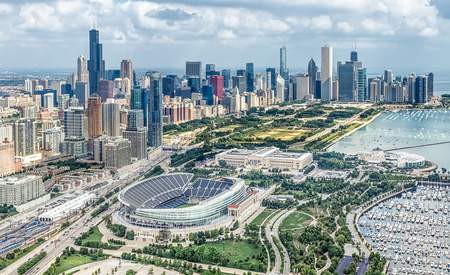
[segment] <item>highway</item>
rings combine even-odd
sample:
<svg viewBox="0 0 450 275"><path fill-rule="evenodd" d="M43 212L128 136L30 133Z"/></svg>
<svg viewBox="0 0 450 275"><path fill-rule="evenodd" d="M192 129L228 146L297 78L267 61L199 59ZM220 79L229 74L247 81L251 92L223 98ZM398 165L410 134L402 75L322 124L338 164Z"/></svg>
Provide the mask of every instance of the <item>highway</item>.
<svg viewBox="0 0 450 275"><path fill-rule="evenodd" d="M118 205L117 203L114 207L112 204L107 211L103 212L93 219L91 217L91 213L96 210L98 206L88 211L81 217L68 227L46 241L34 250L7 267L2 272L2 274L9 274L13 275L17 274L17 269L24 263L32 257L42 251L47 252L47 256L26 273L28 275L43 274L56 257L60 256L65 248L72 245L75 239L76 238L85 232L91 227L100 222L103 217L111 213L117 209ZM161 164L170 158L170 154L164 152L163 155L157 158L138 162L129 166L124 167L118 171L118 175L112 183L99 194L101 196L113 190L117 187L123 187L133 182L138 179L148 171L157 165ZM105 202L109 202L118 195L116 193L115 195L106 200Z"/></svg>

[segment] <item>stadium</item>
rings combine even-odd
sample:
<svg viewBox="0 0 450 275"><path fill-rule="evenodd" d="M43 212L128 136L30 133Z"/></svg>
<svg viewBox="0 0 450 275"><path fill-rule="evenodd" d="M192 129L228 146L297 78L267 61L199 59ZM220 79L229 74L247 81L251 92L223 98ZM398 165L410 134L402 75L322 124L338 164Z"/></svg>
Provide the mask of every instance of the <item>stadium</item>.
<svg viewBox="0 0 450 275"><path fill-rule="evenodd" d="M234 178L224 178L215 180L200 178L194 179L194 175L189 173L175 173L173 174L163 175L143 180L128 187L120 192L118 198L122 205L120 211L115 216L117 220L123 224L146 231L167 229L172 230L182 229L184 231L195 228L205 230L205 227L235 219L239 212L235 210L243 207L247 208L255 202L254 193L248 190L243 180Z"/></svg>

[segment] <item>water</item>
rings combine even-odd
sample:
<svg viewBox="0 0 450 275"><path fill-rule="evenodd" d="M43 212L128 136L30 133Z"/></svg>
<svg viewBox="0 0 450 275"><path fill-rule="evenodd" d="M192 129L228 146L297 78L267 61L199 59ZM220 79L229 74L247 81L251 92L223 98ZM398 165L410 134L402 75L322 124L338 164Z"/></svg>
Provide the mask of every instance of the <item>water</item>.
<svg viewBox="0 0 450 275"><path fill-rule="evenodd" d="M443 109L441 110L401 110L394 112L384 112L370 124L358 130L351 135L344 138L329 148L329 150L352 154L363 151L370 151L376 148L380 148L385 150L402 147L421 145L439 142L450 141L450 110ZM450 168L450 144L444 144L424 147L405 149L401 151L418 154L435 163L441 167Z"/></svg>
<svg viewBox="0 0 450 275"><path fill-rule="evenodd" d="M358 222L362 234L371 246L390 261L390 274L448 274L447 266L450 255L448 233L450 229L450 215L449 211L450 201L450 186L440 187L419 186L415 191L406 193L383 202L379 204L361 216Z"/></svg>

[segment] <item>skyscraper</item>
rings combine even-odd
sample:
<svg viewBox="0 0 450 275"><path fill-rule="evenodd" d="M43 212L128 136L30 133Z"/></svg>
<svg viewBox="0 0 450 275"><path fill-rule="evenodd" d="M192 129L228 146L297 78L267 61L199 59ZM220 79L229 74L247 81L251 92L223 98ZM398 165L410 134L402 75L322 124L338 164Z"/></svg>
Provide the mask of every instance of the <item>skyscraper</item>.
<svg viewBox="0 0 450 275"><path fill-rule="evenodd" d="M88 91L88 84L87 82L77 81L76 84L75 89L75 93L74 93L79 102L80 105L86 108L87 107Z"/></svg>
<svg viewBox="0 0 450 275"><path fill-rule="evenodd" d="M120 78L127 78L129 79L131 84L130 85L132 88L134 85L134 78L132 61L130 59L126 59L121 61Z"/></svg>
<svg viewBox="0 0 450 275"><path fill-rule="evenodd" d="M86 58L82 55L80 55L77 60L77 81L88 83L89 81L89 74L87 66L87 62Z"/></svg>
<svg viewBox="0 0 450 275"><path fill-rule="evenodd" d="M351 51L350 58L351 61L353 62L357 62L358 60L358 55L357 51L353 50L355 51Z"/></svg>
<svg viewBox="0 0 450 275"><path fill-rule="evenodd" d="M98 93L99 81L104 78L105 70L105 63L102 56L102 45L99 41L99 31L95 29L91 29L89 32L89 44L90 58L88 62L89 80L89 91L92 95L92 93Z"/></svg>
<svg viewBox="0 0 450 275"><path fill-rule="evenodd" d="M321 48L321 74L320 72L321 80L321 100L327 102L332 100L332 93L333 83L332 79L333 75L333 48L327 45Z"/></svg>
<svg viewBox="0 0 450 275"><path fill-rule="evenodd" d="M128 113L128 122L126 130L123 133L123 137L130 141L131 151L130 153L132 158L140 159L144 159L146 156L147 131L145 127L143 127L144 122L143 121L143 110L130 110Z"/></svg>
<svg viewBox="0 0 450 275"><path fill-rule="evenodd" d="M247 63L246 66L246 70L247 92L253 92L255 89L255 84L254 86L255 81L254 64L252 63Z"/></svg>
<svg viewBox="0 0 450 275"><path fill-rule="evenodd" d="M188 77L196 76L201 79L201 69L202 63L197 61L188 61L186 62L185 75Z"/></svg>
<svg viewBox="0 0 450 275"><path fill-rule="evenodd" d="M230 86L231 78L231 70L227 69L225 69L221 71L221 75L223 76L224 80L224 87L225 89L229 89L231 85Z"/></svg>
<svg viewBox="0 0 450 275"><path fill-rule="evenodd" d="M363 102L367 100L368 99L367 88L367 72L366 68L359 67L361 68L357 68L356 75L357 95L356 100L359 102Z"/></svg>
<svg viewBox="0 0 450 275"><path fill-rule="evenodd" d="M313 58L311 58L308 64L308 68L309 86L309 94L311 95L315 95L315 86L317 85L315 85L317 78L317 73L318 69L315 62Z"/></svg>
<svg viewBox="0 0 450 275"><path fill-rule="evenodd" d="M36 122L31 119L22 119L17 121L13 125L13 134L15 150L15 155L20 156L25 156L34 154L36 150Z"/></svg>
<svg viewBox="0 0 450 275"><path fill-rule="evenodd" d="M337 71L339 82L339 96L338 100L344 102L350 102L354 101L356 94L356 69L353 62L349 61L344 63L338 62L337 68L338 72Z"/></svg>
<svg viewBox="0 0 450 275"><path fill-rule="evenodd" d="M113 101L109 101L105 103L103 103L103 108L102 106L103 111L102 114L103 126L103 130L105 135L112 137L117 137L121 135L120 132L120 104Z"/></svg>
<svg viewBox="0 0 450 275"><path fill-rule="evenodd" d="M161 73L157 72L150 72L150 87L148 97L148 119L147 123L148 133L148 140L147 144L152 147L158 147L162 145L162 136L163 132L162 117L162 80Z"/></svg>
<svg viewBox="0 0 450 275"><path fill-rule="evenodd" d="M274 68L266 68L266 79L267 83L266 87L274 91L276 90L276 77L277 79L276 69Z"/></svg>
<svg viewBox="0 0 450 275"><path fill-rule="evenodd" d="M224 77L222 76L215 75L210 78L210 81L212 88L213 86L213 91L214 95L218 98L219 101L222 101L224 97Z"/></svg>
<svg viewBox="0 0 450 275"><path fill-rule="evenodd" d="M64 112L64 125L65 139L74 140L80 139L84 139L85 137L85 130L84 109L80 107L72 107L70 108Z"/></svg>
<svg viewBox="0 0 450 275"><path fill-rule="evenodd" d="M98 94L103 102L107 102L105 101L109 98L113 98L114 94L114 85L113 81L109 80L100 80L99 83L98 90Z"/></svg>
<svg viewBox="0 0 450 275"><path fill-rule="evenodd" d="M427 97L429 101L434 94L434 75L433 73L429 73L427 76L427 82L428 88L427 86L428 93Z"/></svg>
<svg viewBox="0 0 450 275"><path fill-rule="evenodd" d="M415 80L415 103L417 103L418 104L427 102L427 97L428 93L427 89L428 87L427 80L427 76L417 76Z"/></svg>
<svg viewBox="0 0 450 275"><path fill-rule="evenodd" d="M287 50L285 46L284 46L280 48L280 73L281 77L285 80L285 84L289 82L289 71L287 67Z"/></svg>
<svg viewBox="0 0 450 275"><path fill-rule="evenodd" d="M102 105L100 97L96 95L92 95L92 96L88 98L88 135L89 139L93 139L98 137L102 135Z"/></svg>

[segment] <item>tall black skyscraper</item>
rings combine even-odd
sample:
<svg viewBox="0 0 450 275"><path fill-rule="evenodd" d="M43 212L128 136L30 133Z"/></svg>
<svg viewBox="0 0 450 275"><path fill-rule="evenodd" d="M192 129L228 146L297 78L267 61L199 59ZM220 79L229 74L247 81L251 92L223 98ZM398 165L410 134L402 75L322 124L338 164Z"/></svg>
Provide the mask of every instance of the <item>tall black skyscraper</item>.
<svg viewBox="0 0 450 275"><path fill-rule="evenodd" d="M150 88L148 96L148 121L147 125L148 129L148 145L152 147L158 147L162 145L163 126L162 115L162 99L163 95L162 90L162 80L161 73L157 72L149 72L150 80Z"/></svg>
<svg viewBox="0 0 450 275"><path fill-rule="evenodd" d="M98 93L99 80L104 78L105 70L105 63L102 56L102 45L99 41L99 31L95 29L91 29L89 32L89 43L90 59L88 60L89 82L89 88L90 94Z"/></svg>
<svg viewBox="0 0 450 275"><path fill-rule="evenodd" d="M357 51L353 51L351 52L350 61L355 62L359 61L358 60L358 55Z"/></svg>
<svg viewBox="0 0 450 275"><path fill-rule="evenodd" d="M252 92L255 90L254 83L255 74L254 73L254 64L252 63L247 63L246 66L246 74L247 88L247 92Z"/></svg>
<svg viewBox="0 0 450 275"><path fill-rule="evenodd" d="M311 58L308 64L308 68L309 84L309 94L312 95L316 96L316 84L318 67L317 67L315 62L313 58Z"/></svg>

